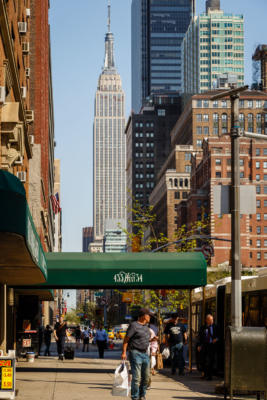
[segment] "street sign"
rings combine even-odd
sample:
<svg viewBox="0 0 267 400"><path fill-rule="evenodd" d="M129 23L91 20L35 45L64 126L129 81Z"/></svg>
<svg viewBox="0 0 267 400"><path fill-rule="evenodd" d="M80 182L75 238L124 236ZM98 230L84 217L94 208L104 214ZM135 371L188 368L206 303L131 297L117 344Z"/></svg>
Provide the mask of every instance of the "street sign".
<svg viewBox="0 0 267 400"><path fill-rule="evenodd" d="M208 244L204 244L202 247L202 252L206 260L207 259L208 259L214 255L214 250L212 245Z"/></svg>
<svg viewBox="0 0 267 400"><path fill-rule="evenodd" d="M0 398L10 399L14 399L15 397L15 351L9 351L8 356L4 356L0 354Z"/></svg>

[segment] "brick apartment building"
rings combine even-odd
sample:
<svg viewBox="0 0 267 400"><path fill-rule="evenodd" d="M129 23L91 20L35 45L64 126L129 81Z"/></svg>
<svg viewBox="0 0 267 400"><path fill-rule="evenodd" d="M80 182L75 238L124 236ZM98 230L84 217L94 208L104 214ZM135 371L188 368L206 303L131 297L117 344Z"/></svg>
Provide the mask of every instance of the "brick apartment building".
<svg viewBox="0 0 267 400"><path fill-rule="evenodd" d="M131 214L132 200L134 198L143 206L149 205L149 196L155 185L157 175L161 167L170 153L170 132L181 112L181 97L156 96L155 95L145 104L139 114L132 113L129 119L125 130L127 145L127 164L126 169L127 191L127 206L128 214L127 221L134 219ZM131 231L131 225L127 229Z"/></svg>
<svg viewBox="0 0 267 400"><path fill-rule="evenodd" d="M0 168L9 172L17 176L24 184L27 196L28 195L29 183L27 176L29 169L29 160L32 156L32 147L29 135L29 124L31 121L30 104L29 87L29 80L27 76L27 69L29 65L28 46L30 34L30 25L29 10L24 2L5 1L0 0L0 28L1 32L0 39L0 143Z"/></svg>
<svg viewBox="0 0 267 400"><path fill-rule="evenodd" d="M203 212L210 217L209 228L209 234L214 237L222 238L231 240L231 214L218 215L214 213L214 192L213 190L215 185L231 185L231 144L229 136L223 136L219 138L209 138L203 142L203 157L199 163L193 155L192 164L191 191L187 201L187 224L189 225L200 219ZM241 185L256 185L256 214L246 215L241 215L241 223L240 228L241 232L241 262L244 267L267 267L267 142L253 139L243 138L240 141L240 169ZM229 262L231 255L231 243L217 240L213 242L214 255L210 261L213 266Z"/></svg>
<svg viewBox="0 0 267 400"><path fill-rule="evenodd" d="M210 233L226 238L230 238L230 215L214 216L213 211L213 186L219 184L229 184L231 171L230 158L230 142L229 135L224 135L230 131L230 99L212 101L211 97L221 91L217 90L193 96L185 107L183 112L171 132L172 151L158 176L157 184L150 197L150 202L154 205L158 221L168 221L167 215L170 221L177 220L177 225L168 230L163 222L157 224L164 227L165 232L172 232L185 223L189 225L200 219L203 214L210 217ZM241 153L241 183L256 185L258 214L249 216L242 216L241 226L242 246L242 264L248 266L262 266L266 265L264 246L266 242L263 237L267 229L264 224L267 211L264 207L267 200L267 192L265 180L267 179L266 160L267 143L261 142L255 140L241 139L241 149L245 154ZM261 91L244 91L240 97L240 127L246 131L267 134L267 94ZM166 184L171 182L166 179L170 174L181 173L181 169L190 167L183 166L184 158L179 156L181 161L180 167L175 160L176 149L185 145L192 146L191 174L190 193L187 200L183 199L177 203L177 199L160 196L164 175ZM211 260L212 266L229 261L230 255L228 242L217 242L213 243L215 252ZM215 154L215 150L223 154L222 158ZM173 251L171 246L168 251ZM225 165L224 159L228 160ZM174 209L177 214L173 215Z"/></svg>
<svg viewBox="0 0 267 400"><path fill-rule="evenodd" d="M30 162L29 180L30 184L30 193L29 206L44 249L47 251L53 251L55 230L54 225L54 216L51 199L51 196L54 192L54 123L50 49L50 28L48 19L49 7L49 0L30 0L30 14L31 25L29 43L29 74L30 105L34 117L30 129L31 138L33 145L33 156Z"/></svg>
<svg viewBox="0 0 267 400"><path fill-rule="evenodd" d="M15 265L11 261L6 267L19 272L20 284L29 284L32 278L38 284L39 272L28 274L26 255L32 254L32 262L36 260L30 250L31 245L38 249L38 256L44 251L53 251L54 233L54 219L50 197L54 190L54 151L53 106L50 61L50 46L48 16L49 0L28 0L22 1L0 0L0 159L0 169L6 171L3 176L14 182L13 177L6 173L14 174L22 183L26 192L26 200L22 190L21 195L24 207L15 209L19 221L13 221L13 226L23 220L20 234L25 227L25 237L20 236L17 232L1 230L1 252L3 251L3 260L9 260L20 242L25 249L24 253L17 247L21 265ZM29 296L27 292L19 291L13 288L11 279L15 279L15 272L8 282L3 273L0 282L0 346L3 350L14 348L15 343L14 331L22 329L24 319L31 320L33 329L37 327L37 321L42 319L45 309L40 314L40 300L50 300L51 296L33 294ZM4 324L3 319L7 315L8 322L4 333L3 328ZM27 219L23 219L24 214L29 215ZM33 224L30 214L33 218Z"/></svg>

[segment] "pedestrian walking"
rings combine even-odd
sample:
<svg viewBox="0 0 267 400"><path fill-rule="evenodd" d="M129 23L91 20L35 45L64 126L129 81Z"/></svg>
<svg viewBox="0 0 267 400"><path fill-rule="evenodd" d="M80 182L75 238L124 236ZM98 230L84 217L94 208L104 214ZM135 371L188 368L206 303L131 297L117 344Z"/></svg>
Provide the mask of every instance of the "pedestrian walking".
<svg viewBox="0 0 267 400"><path fill-rule="evenodd" d="M77 326L74 333L75 338L76 342L76 346L77 350L79 348L79 344L81 343L82 332L80 326Z"/></svg>
<svg viewBox="0 0 267 400"><path fill-rule="evenodd" d="M164 342L168 344L170 349L171 359L171 372L173 375L176 373L176 369L178 366L179 375L184 375L184 371L185 363L183 353L183 345L185 341L186 343L187 338L186 329L184 325L179 322L179 316L177 313L173 313L171 320L167 324L164 331Z"/></svg>
<svg viewBox="0 0 267 400"><path fill-rule="evenodd" d="M205 323L200 329L198 337L199 341L197 348L197 350L200 354L200 364L203 374L202 376L204 379L211 380L214 373L214 365L217 352L218 336L218 329L213 320L213 316L210 314L208 314L205 319Z"/></svg>
<svg viewBox="0 0 267 400"><path fill-rule="evenodd" d="M66 332L68 328L66 323L63 319L63 317L60 317L59 320L60 321L56 323L54 327L54 336L57 344L58 358L59 360L63 360L64 358L64 351L66 336Z"/></svg>
<svg viewBox="0 0 267 400"><path fill-rule="evenodd" d="M51 336L53 332L52 328L48 325L46 325L46 327L44 331L44 341L46 348L45 346L45 351L44 356L50 356L50 350L51 340Z"/></svg>
<svg viewBox="0 0 267 400"><path fill-rule="evenodd" d="M104 351L107 344L108 336L106 331L103 326L104 325L100 325L99 327L100 328L96 330L96 335L95 333L94 341L97 345L99 354L99 358L104 358Z"/></svg>
<svg viewBox="0 0 267 400"><path fill-rule="evenodd" d="M148 325L150 321L150 317L154 315L146 308L140 308L138 316L138 320L131 323L128 328L124 340L122 353L121 357L123 361L127 359L127 350L129 350L129 359L131 366L132 375L131 392L131 396L132 400L145 400L147 387L149 383L150 373L150 358L148 351L151 337L151 333Z"/></svg>
<svg viewBox="0 0 267 400"><path fill-rule="evenodd" d="M89 342L90 334L89 330L85 327L84 331L82 333L83 347L82 351L84 352L87 351L88 353L89 349ZM85 349L86 347L86 351Z"/></svg>

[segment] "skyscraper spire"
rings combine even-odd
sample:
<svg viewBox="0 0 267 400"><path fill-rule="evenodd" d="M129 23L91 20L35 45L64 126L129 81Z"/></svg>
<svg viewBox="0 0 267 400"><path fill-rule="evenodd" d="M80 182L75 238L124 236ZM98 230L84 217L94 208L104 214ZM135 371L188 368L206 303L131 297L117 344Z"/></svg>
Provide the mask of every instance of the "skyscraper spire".
<svg viewBox="0 0 267 400"><path fill-rule="evenodd" d="M108 23L107 25L108 29L108 33L110 33L110 25L111 19L110 10L111 6L110 4L110 0L108 0Z"/></svg>
<svg viewBox="0 0 267 400"><path fill-rule="evenodd" d="M113 35L110 30L111 21L110 12L111 8L110 4L110 0L108 0L108 23L107 25L108 31L105 37L105 54L104 71L110 70L114 70L115 69L114 56L114 52L113 47L114 43L114 39Z"/></svg>

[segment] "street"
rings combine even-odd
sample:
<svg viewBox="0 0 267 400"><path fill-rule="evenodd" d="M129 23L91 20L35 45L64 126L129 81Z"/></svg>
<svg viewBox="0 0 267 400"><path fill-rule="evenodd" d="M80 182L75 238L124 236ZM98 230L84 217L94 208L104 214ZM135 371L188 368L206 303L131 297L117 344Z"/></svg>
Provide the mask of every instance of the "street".
<svg viewBox="0 0 267 400"><path fill-rule="evenodd" d="M18 393L16 399L19 400L34 400L38 399L43 400L77 400L90 398L96 400L103 400L112 398L111 393L114 370L119 361L120 355L120 344L116 345L115 350L110 350L105 352L105 359L101 360L97 358L98 356L95 346L90 345L90 353L76 352L74 360L70 360L58 361L55 355L55 345L53 342L52 346L53 356L49 357L40 356L34 363L29 363L22 359L18 362L16 380ZM152 386L147 395L147 399L163 400L174 399L186 399L190 400L197 399L222 399L223 395L216 395L214 389L216 384L221 381L215 380L209 382L201 380L197 371L181 377L177 376L173 377L168 370L165 369L152 378Z"/></svg>

